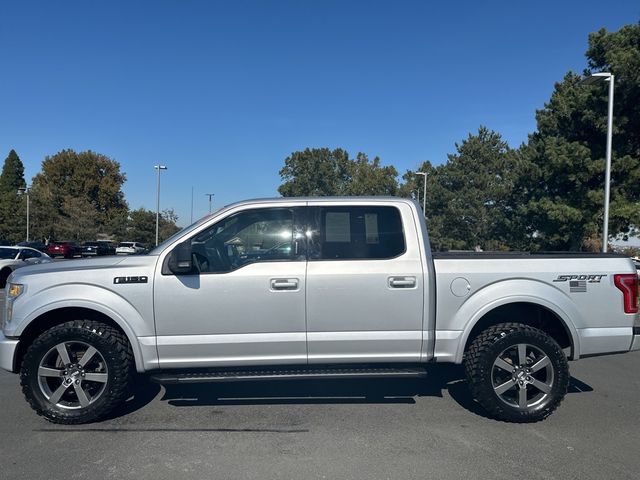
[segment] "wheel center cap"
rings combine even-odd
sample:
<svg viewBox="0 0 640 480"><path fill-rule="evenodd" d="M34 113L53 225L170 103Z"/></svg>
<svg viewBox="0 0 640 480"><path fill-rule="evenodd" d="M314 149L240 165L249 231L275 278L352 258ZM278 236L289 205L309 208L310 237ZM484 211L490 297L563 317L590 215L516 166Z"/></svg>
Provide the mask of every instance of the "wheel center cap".
<svg viewBox="0 0 640 480"><path fill-rule="evenodd" d="M78 366L69 366L66 373L63 377L63 382L66 386L70 385L76 381L81 377L83 373L83 369Z"/></svg>
<svg viewBox="0 0 640 480"><path fill-rule="evenodd" d="M528 367L517 367L513 373L512 380L520 385L521 387L532 383L532 379Z"/></svg>

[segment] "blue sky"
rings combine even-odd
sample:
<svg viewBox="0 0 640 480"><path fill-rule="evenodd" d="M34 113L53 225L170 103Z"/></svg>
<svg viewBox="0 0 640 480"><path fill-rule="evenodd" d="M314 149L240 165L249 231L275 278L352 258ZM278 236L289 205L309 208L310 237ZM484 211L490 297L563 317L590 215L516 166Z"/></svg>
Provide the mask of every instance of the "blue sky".
<svg viewBox="0 0 640 480"><path fill-rule="evenodd" d="M438 2L416 1L177 1L91 2L81 1L3 2L0 8L0 156L15 148L24 163L28 179L38 172L43 158L65 148L98 151L119 161L128 178L123 190L131 207L155 209L155 163L165 164L170 169L162 175L161 208L174 207L182 225L189 224L192 186L195 193L194 220L208 211L207 193L215 193L214 207L245 198L277 195L280 168L290 152L308 147L344 147L354 156L359 150L396 166L401 174L427 159L439 164L456 149L454 145L483 124L501 133L512 146L518 146L535 127L534 113L549 97L554 85L568 70L583 71L588 33L603 27L613 31L640 18L640 4L636 1L498 1Z"/></svg>

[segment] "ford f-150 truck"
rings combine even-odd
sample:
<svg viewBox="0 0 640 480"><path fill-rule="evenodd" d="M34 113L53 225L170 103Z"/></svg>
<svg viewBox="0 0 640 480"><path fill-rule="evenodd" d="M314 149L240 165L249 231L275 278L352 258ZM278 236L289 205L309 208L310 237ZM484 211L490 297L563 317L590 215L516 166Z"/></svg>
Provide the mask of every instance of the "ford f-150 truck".
<svg viewBox="0 0 640 480"><path fill-rule="evenodd" d="M557 408L567 391L569 376L567 359L640 349L638 280L632 260L613 254L515 254L431 253L425 220L419 206L411 200L381 197L323 198L318 197L244 201L224 208L177 233L146 255L79 260L27 267L14 272L9 279L0 346L0 367L19 374L24 396L36 412L51 421L70 424L93 421L107 414L128 397L135 374L148 373L155 381L172 383L295 378L406 377L423 376L428 362L464 363L472 396L495 418L516 423L542 420Z"/></svg>

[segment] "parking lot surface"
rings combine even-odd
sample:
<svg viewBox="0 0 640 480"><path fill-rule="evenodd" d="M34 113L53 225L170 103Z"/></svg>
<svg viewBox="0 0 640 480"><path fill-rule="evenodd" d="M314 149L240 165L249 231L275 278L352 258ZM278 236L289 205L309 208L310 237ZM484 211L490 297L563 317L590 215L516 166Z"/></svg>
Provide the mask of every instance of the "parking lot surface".
<svg viewBox="0 0 640 480"><path fill-rule="evenodd" d="M637 406L640 395L640 351L628 354L585 359L571 364L572 378L570 392L558 411L542 423L524 425L508 424L485 418L468 393L461 368L449 365L433 365L426 380L369 380L261 382L161 387L141 379L136 396L111 418L96 424L69 427L51 424L34 414L21 396L18 376L0 372L0 450L2 454L1 479L105 479L331 479L460 479L638 479L640 470L640 423Z"/></svg>

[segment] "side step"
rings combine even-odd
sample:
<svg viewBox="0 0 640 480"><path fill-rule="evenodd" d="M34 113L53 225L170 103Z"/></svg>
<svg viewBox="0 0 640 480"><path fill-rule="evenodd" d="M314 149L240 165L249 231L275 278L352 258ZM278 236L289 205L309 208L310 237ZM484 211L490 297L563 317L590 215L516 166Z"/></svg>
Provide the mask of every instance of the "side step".
<svg viewBox="0 0 640 480"><path fill-rule="evenodd" d="M386 377L401 378L421 378L426 377L426 370L422 368L351 368L347 367L333 368L302 368L274 369L264 369L246 370L182 372L151 374L150 379L155 382L165 384L223 382L269 380L290 380L372 378Z"/></svg>

